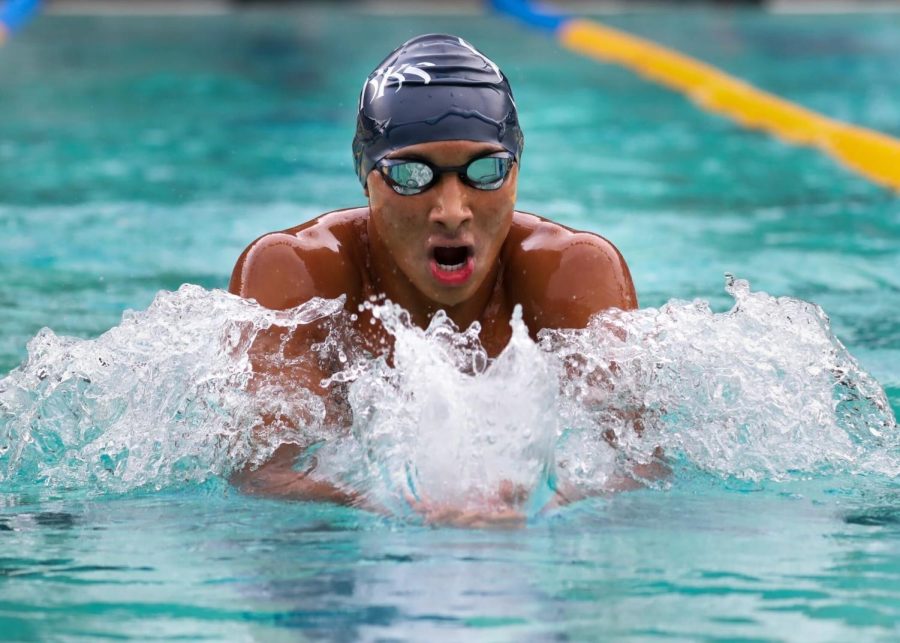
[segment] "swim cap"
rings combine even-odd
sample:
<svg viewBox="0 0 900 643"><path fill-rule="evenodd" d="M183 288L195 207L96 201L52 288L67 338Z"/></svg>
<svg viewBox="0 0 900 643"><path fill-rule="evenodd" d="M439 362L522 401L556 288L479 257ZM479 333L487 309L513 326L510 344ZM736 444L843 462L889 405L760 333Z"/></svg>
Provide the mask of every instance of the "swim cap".
<svg viewBox="0 0 900 643"><path fill-rule="evenodd" d="M356 134L353 141L354 164L361 182L365 187L366 177L378 161L394 150L418 143L449 140L467 140L499 143L519 160L524 142L511 89L507 79L495 64L462 38L444 34L426 34L411 39L389 54L367 78L360 95Z"/></svg>

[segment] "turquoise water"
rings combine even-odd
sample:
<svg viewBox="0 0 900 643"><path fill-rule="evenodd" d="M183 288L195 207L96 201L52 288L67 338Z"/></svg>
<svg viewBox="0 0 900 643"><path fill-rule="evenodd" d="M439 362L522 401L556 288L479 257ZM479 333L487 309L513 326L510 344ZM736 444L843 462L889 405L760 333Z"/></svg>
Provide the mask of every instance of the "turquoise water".
<svg viewBox="0 0 900 643"><path fill-rule="evenodd" d="M653 344L662 356L731 389L780 390L771 413L744 412L744 434L703 433L712 411L676 379L652 380L648 388L669 406L686 399L671 434L659 429L676 465L672 479L648 489L578 503L512 532L436 530L342 508L247 499L226 488L218 474L235 461L214 447L231 425L210 420L217 408L241 408L228 394L240 369L215 360L201 339L221 331L192 310L234 310L207 292L179 293L169 305L193 324L181 330L201 348L166 347L165 315L120 325L124 309L146 310L156 294L190 282L209 290L225 287L235 256L256 236L323 212L364 202L349 162L353 112L361 79L390 47L423 30L457 32L493 56L513 81L527 141L520 183L520 207L612 238L629 261L643 307L701 297L720 315L734 304L722 286L725 271L748 280L753 290L816 302L829 315L835 335L884 389L894 413L900 410L900 198L842 169L829 158L739 128L623 70L575 57L541 35L495 17L400 17L320 9L189 18L43 17L0 51L0 373L12 372L27 356L26 345L45 325L61 336L92 338L120 327L97 344L33 343L32 360L67 383L56 398L28 367L7 377L28 400L0 398L4 431L37 408L33 426L55 426L33 445L5 435L25 456L1 455L0 639L86 638L372 639L894 640L900 628L900 546L896 440L852 433L852 422L783 424L777 409L809 409L832 393L820 376L789 371L802 336L789 330L775 300L756 299L761 316L710 317L683 303L654 319L672 331L669 343ZM900 14L797 17L700 9L609 16L606 22L661 41L829 115L900 135ZM166 405L149 393L195 387L202 377L224 383L196 406ZM124 393L78 359L110 355L135 376ZM744 364L769 337L790 387ZM85 407L125 399L123 422L84 427ZM697 357L679 351L678 334L716 347ZM105 443L118 461L90 460L92 443ZM141 460L138 450L160 442L173 451ZM529 392L529 383L503 380L506 389ZM187 425L170 420L177 412L200 419Z"/></svg>

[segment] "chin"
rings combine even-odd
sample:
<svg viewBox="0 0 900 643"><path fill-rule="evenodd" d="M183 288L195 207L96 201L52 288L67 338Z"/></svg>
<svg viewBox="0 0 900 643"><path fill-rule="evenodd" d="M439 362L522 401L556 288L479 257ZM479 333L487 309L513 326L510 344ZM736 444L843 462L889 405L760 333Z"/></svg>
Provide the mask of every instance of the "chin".
<svg viewBox="0 0 900 643"><path fill-rule="evenodd" d="M429 298L438 305L445 307L453 307L461 304L474 297L481 283L482 279L476 279L474 274L467 283L457 286L435 287L433 284L430 289Z"/></svg>
<svg viewBox="0 0 900 643"><path fill-rule="evenodd" d="M455 292L453 293L442 293L436 297L432 297L432 300L437 304L445 308L451 308L463 303L472 297L472 295L468 293Z"/></svg>

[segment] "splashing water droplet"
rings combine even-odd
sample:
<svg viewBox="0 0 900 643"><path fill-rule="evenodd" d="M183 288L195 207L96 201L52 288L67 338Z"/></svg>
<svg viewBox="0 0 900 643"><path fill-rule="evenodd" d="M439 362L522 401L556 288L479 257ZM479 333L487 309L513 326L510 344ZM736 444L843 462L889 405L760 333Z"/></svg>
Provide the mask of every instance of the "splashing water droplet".
<svg viewBox="0 0 900 643"><path fill-rule="evenodd" d="M398 515L408 514L410 498L472 508L489 501L503 488L523 489L515 502L535 512L554 485L592 493L615 487L624 476L642 479L635 466L656 461L658 449L715 475L755 480L849 472L900 473L896 423L881 387L864 372L832 333L824 311L810 303L751 291L748 282L729 277L725 286L736 302L729 312L713 313L705 301L672 301L658 309L603 312L581 330L542 330L535 344L516 309L509 346L492 361L480 342L478 324L459 331L444 313L437 313L426 330L413 326L407 312L388 302L364 305L393 338L393 360L357 350L343 300L313 300L291 311L271 311L223 292L187 286L174 293L161 293L145 312L127 312L118 326L91 341L60 337L45 328L30 341L28 361L0 381L0 490L7 492L72 489L103 493L162 488L224 476L248 463L261 462L282 443L317 445L311 474L353 488ZM324 402L310 391L269 381L252 388L252 344L273 328L288 333L307 324L325 324L327 338L310 355L288 356L283 342L272 358L282 368L301 368L305 359L321 359L335 370L323 384L347 397L350 431L336 431L327 422ZM256 431L264 417L292 419Z"/></svg>

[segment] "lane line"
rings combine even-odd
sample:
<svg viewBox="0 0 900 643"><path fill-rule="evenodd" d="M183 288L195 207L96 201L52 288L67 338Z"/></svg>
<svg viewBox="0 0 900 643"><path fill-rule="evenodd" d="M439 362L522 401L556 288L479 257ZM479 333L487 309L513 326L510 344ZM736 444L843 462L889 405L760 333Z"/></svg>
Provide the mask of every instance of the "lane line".
<svg viewBox="0 0 900 643"><path fill-rule="evenodd" d="M724 116L745 127L764 131L787 143L815 147L873 182L900 192L900 140L880 132L836 120L759 89L712 66L646 39L626 33L590 20L567 17L531 7L529 2L502 0L493 3L496 8L536 27L552 31L563 46L578 53L604 62L617 64L636 72L652 81L686 95L704 109Z"/></svg>

